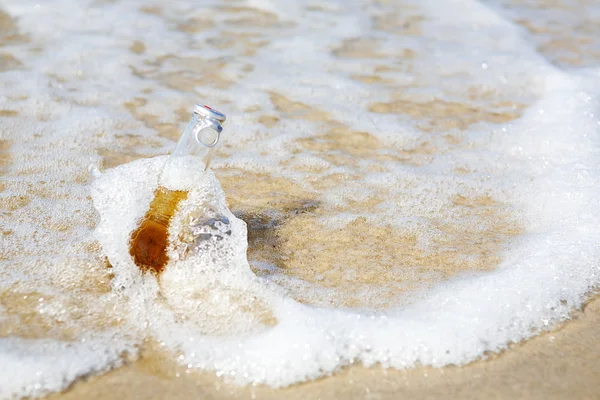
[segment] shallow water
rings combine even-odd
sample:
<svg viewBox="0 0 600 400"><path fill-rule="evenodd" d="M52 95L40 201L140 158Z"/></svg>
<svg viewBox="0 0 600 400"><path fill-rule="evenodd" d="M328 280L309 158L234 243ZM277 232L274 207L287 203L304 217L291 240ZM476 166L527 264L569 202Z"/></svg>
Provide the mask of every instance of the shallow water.
<svg viewBox="0 0 600 400"><path fill-rule="evenodd" d="M598 184L600 57L600 9L589 2L338 2L206 2L202 9L190 2L49 1L45 2L7 1L0 13L0 168L0 230L0 364L15 366L1 377L0 397L39 395L64 388L77 377L114 368L136 357L143 343L154 340L184 366L234 377L241 383L264 383L278 387L316 378L355 362L401 368L421 364L437 366L465 363L551 327L568 316L598 284ZM227 255L212 263L172 263L160 280L139 274L130 263L126 240L152 194L162 158L126 163L170 152L195 102L207 103L228 114L223 140L212 164L238 228ZM200 181L195 189L219 192L217 181ZM95 181L87 167L97 164L104 174ZM244 227L247 223L247 263Z"/></svg>

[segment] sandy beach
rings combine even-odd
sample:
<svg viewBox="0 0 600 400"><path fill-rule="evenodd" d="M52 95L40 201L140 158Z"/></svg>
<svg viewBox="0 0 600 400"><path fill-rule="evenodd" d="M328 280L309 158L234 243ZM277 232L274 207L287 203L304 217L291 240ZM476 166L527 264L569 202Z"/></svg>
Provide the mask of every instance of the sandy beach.
<svg viewBox="0 0 600 400"><path fill-rule="evenodd" d="M274 399L521 398L592 399L600 397L600 305L595 232L599 112L600 11L593 1L387 2L359 3L212 2L201 8L185 1L151 2L88 1L77 5L59 0L51 4L10 1L0 5L0 160L0 371L6 385L26 376L6 398L31 396L52 399L226 399ZM179 294L170 276L122 278L128 266L103 224L110 218L125 225L134 208L117 217L107 214L107 204L149 188L143 179L124 172L129 163L170 153L190 116L191 106L202 100L229 115L211 163L233 215L247 224L247 260L230 267L255 279L231 284L219 269L206 267ZM201 339L197 347L184 348L191 332ZM289 350L296 344L307 347L304 353Z"/></svg>
<svg viewBox="0 0 600 400"><path fill-rule="evenodd" d="M76 399L83 398L96 399L129 398L160 399L168 398L189 399L201 398L212 399L238 398L250 399L381 399L413 398L418 399L478 399L482 398L497 399L525 398L534 399L596 399L600 390L600 368L597 330L600 326L600 299L590 301L573 319L556 330L538 336L524 343L514 345L508 350L498 355L492 354L484 361L477 361L464 367L428 368L419 368L402 371L390 369L355 367L346 368L332 376L282 389L275 390L259 386L242 387L229 383L210 374L191 373L173 363L169 357L153 350L143 351L141 360L101 376L87 378L75 384L64 393L48 396L48 399Z"/></svg>

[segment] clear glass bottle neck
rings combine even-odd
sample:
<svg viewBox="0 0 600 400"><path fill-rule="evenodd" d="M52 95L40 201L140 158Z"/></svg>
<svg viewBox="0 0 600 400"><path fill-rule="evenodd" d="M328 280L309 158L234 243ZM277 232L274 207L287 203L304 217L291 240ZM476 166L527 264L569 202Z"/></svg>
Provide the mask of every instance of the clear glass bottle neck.
<svg viewBox="0 0 600 400"><path fill-rule="evenodd" d="M185 181L190 179L193 176L208 169L213 149L218 143L222 129L220 121L198 113L193 113L192 117L180 138L174 150L169 157L164 168L159 180L160 186L171 187L177 186L178 179Z"/></svg>
<svg viewBox="0 0 600 400"><path fill-rule="evenodd" d="M169 158L192 156L197 157L199 162L200 160L204 166L207 170L210 159L210 155L213 149L219 141L222 128L221 124L215 120L200 114L194 113L191 119L179 140L176 147Z"/></svg>

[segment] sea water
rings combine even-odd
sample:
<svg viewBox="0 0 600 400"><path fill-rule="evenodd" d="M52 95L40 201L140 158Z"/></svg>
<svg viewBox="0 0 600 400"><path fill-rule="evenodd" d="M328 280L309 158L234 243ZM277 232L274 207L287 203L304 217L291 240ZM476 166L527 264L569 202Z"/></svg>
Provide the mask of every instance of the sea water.
<svg viewBox="0 0 600 400"><path fill-rule="evenodd" d="M600 282L599 183L600 127L599 6L520 4L491 1L298 1L252 0L235 2L83 1L4 1L0 15L0 168L0 232L0 398L36 396L68 387L78 377L104 372L135 359L143 345L152 340L190 371L207 370L238 381L280 387L317 378L354 363L392 367L463 365L563 322L587 299ZM171 189L190 192L169 227L172 239L186 229L186 218L207 202L230 223L230 233L180 258L174 243L169 250L170 262L159 277L141 273L129 255L128 240L151 201L161 168L195 102L212 104L229 115L222 144L208 173L183 174Z"/></svg>

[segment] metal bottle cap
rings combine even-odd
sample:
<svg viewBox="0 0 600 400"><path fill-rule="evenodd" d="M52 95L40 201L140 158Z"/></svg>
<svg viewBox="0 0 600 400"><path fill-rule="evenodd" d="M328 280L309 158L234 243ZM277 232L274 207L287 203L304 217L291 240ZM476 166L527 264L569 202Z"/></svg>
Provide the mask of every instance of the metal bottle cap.
<svg viewBox="0 0 600 400"><path fill-rule="evenodd" d="M206 105L198 104L196 104L193 109L193 112L196 114L202 115L211 119L215 119L216 120L220 123L222 123L226 120L226 116L222 113Z"/></svg>

